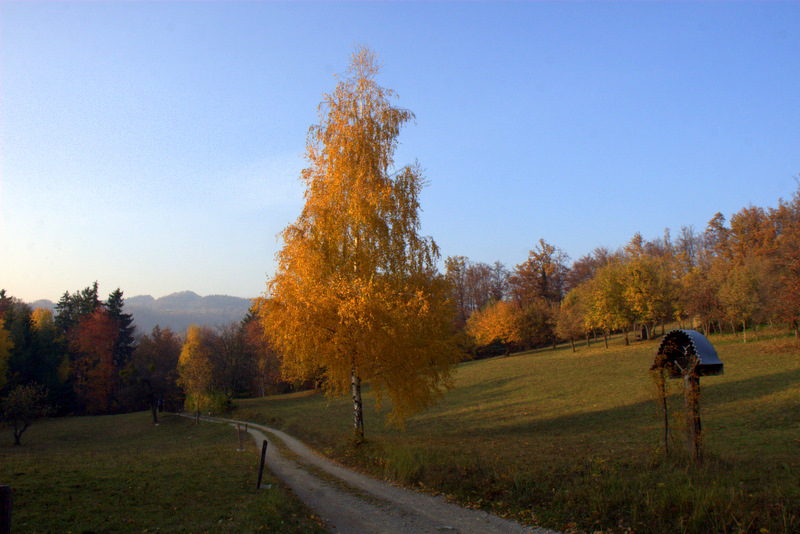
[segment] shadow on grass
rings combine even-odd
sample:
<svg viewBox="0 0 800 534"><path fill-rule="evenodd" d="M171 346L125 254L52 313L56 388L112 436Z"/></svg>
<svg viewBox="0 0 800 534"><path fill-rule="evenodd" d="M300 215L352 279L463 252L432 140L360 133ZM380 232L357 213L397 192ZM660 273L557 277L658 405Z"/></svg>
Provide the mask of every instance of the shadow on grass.
<svg viewBox="0 0 800 534"><path fill-rule="evenodd" d="M509 405L509 419L506 424L500 419L480 431L485 435L518 435L537 434L543 436L567 433L590 433L600 434L617 431L640 432L641 428L649 423L658 425L660 414L655 398L606 409L592 410L541 419L532 418L522 421L511 417L519 410L531 411L536 409L535 404L527 403ZM712 378L701 379L702 409L706 414L721 405L754 400L797 388L800 378L800 369L769 374L730 382L714 383ZM508 392L502 390L510 379L499 379L466 387L459 394L464 397L475 396L476 402L485 403L507 399ZM744 426L755 422L773 420L775 415L784 415L785 403L773 403L756 412L735 414L737 422ZM667 397L671 411L682 409L683 403L682 392L673 392Z"/></svg>

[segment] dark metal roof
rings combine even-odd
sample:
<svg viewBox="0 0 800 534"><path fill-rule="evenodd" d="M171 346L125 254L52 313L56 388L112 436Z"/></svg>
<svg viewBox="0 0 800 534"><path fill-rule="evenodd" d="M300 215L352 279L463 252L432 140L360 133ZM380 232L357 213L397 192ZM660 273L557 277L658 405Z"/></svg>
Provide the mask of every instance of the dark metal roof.
<svg viewBox="0 0 800 534"><path fill-rule="evenodd" d="M685 369L690 364L691 356L697 356L697 372L699 376L721 375L724 371L724 365L719 358L715 349L708 339L699 332L694 330L685 330L679 329L671 331L664 336L659 347L657 355L665 355L668 362L681 369ZM673 369L670 375L674 378L682 376L678 369ZM672 351L666 354L665 351Z"/></svg>

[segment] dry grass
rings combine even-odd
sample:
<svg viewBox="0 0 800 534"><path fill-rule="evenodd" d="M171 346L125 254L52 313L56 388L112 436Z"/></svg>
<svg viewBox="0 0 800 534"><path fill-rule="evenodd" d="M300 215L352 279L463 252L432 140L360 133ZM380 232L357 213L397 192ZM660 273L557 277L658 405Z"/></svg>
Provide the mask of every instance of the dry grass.
<svg viewBox="0 0 800 534"><path fill-rule="evenodd" d="M438 405L408 421L405 431L385 427L370 402L365 403L368 445L355 451L348 445L350 405L347 399L330 400L315 393L238 402L237 417L281 426L298 435L323 452L378 475L456 495L458 499L561 529L657 532L797 532L800 528L800 348L784 339L765 338L745 344L733 336L710 337L725 365L725 375L701 379L701 412L708 461L701 467L692 467L680 454L666 460L661 449L662 422L648 370L659 342L638 342L626 347L616 338L608 350L600 343L573 353L569 346L461 364L457 371L455 389L447 393ZM670 407L673 411L673 450L681 450L682 381L671 381Z"/></svg>

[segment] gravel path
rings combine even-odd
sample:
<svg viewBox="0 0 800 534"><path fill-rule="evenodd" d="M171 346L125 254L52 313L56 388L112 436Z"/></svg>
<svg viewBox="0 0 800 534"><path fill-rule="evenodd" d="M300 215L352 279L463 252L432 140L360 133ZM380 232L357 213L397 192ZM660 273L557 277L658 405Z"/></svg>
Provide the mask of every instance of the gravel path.
<svg viewBox="0 0 800 534"><path fill-rule="evenodd" d="M551 530L527 527L482 511L471 510L450 503L440 496L431 496L386 483L342 467L317 454L298 440L279 430L247 422L249 432L255 439L260 451L264 440L268 438L266 461L270 469L290 487L295 494L324 519L330 532L338 534L558 534ZM203 417L208 421L245 425L243 421Z"/></svg>

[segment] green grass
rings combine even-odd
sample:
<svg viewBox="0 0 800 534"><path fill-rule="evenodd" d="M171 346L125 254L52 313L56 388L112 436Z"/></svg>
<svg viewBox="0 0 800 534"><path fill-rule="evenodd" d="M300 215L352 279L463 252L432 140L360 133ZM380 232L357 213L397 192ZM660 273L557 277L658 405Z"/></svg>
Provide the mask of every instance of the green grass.
<svg viewBox="0 0 800 534"><path fill-rule="evenodd" d="M385 427L372 402L365 403L368 444L356 450L348 442L352 408L348 399L331 400L315 392L237 402L236 417L276 425L296 434L316 448L344 462L377 475L431 490L449 493L460 501L562 530L661 532L800 532L800 348L791 338L763 339L745 344L733 336L710 336L725 366L724 376L701 378L701 413L705 440L706 462L694 467L681 453L665 458L661 441L662 423L649 370L659 341L636 342L626 348L617 337L608 350L600 343L573 353L569 346L461 364L456 373L456 386L435 407L409 420L404 431ZM673 451L682 451L683 402L681 381L669 381Z"/></svg>
<svg viewBox="0 0 800 534"><path fill-rule="evenodd" d="M115 532L259 532L322 533L319 523L303 505L269 473L265 473L264 483L273 484L272 489L255 490L259 460L254 440L247 438L245 452L238 452L237 432L227 425L203 424L195 427L190 420L164 414L160 425L154 427L149 412L116 416L71 418L43 421L32 426L22 437L22 446L14 447L12 434L8 429L0 430L0 485L11 485L14 495L12 532L19 533Z"/></svg>

